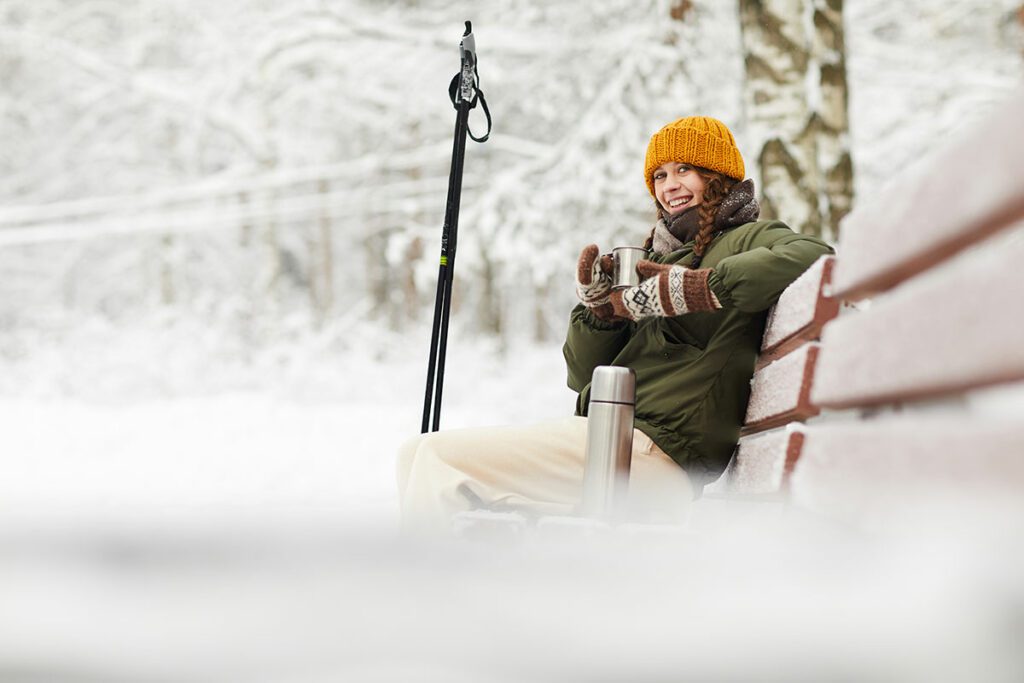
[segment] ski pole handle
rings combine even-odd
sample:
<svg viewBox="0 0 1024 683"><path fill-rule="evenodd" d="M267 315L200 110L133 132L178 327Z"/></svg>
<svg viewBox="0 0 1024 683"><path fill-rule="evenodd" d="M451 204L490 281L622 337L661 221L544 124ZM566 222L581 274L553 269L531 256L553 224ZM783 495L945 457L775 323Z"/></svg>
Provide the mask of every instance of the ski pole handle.
<svg viewBox="0 0 1024 683"><path fill-rule="evenodd" d="M477 58L475 40L473 35L471 22L467 20L465 32L460 43L461 72L459 94L461 99L472 104L476 95L477 75Z"/></svg>
<svg viewBox="0 0 1024 683"><path fill-rule="evenodd" d="M479 85L479 76L476 46L471 22L467 20L464 34L460 43L460 58L461 62L460 71L452 79L449 86L449 97L454 107L458 110L463 103L470 109L475 108L478 100L483 109L487 124L487 130L483 136L479 137L475 136L470 129L467 122L466 129L468 136L476 142L481 143L488 140L492 127L491 115L483 92Z"/></svg>

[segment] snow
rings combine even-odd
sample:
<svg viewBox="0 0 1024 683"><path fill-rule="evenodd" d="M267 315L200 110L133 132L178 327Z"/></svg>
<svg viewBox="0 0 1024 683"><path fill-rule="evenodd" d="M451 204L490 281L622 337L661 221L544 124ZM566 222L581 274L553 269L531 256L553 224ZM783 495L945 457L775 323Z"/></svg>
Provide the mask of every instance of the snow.
<svg viewBox="0 0 1024 683"><path fill-rule="evenodd" d="M711 485L705 488L705 494L776 494L781 492L787 457L794 434L801 432L800 423L791 423L786 426L747 437L742 440L736 453L722 477Z"/></svg>
<svg viewBox="0 0 1024 683"><path fill-rule="evenodd" d="M112 3L63 0L8 0L0 12L0 419L0 679L61 681L722 680L1018 680L1024 555L1014 517L961 520L941 506L930 525L862 533L753 503L741 521L706 513L713 501L697 503L694 528L659 535L636 529L602 539L524 538L520 544L432 544L398 538L394 459L400 442L419 432L453 112L446 96L464 18L473 19L495 131L487 145L469 143L442 428L520 423L572 413L560 350L575 258L583 244L637 243L648 231L652 204L638 173L647 136L666 121L696 111L728 120L745 151L755 147L741 108L742 65L735 3L694 2L685 22L670 21L664 0L563 3L517 0L488 3L252 0ZM857 193L870 198L890 175L973 123L1021 81L1017 0L947 4L848 0L846 14ZM1020 387L968 396L975 410L1020 418ZM323 258L333 258L332 306L313 296Z"/></svg>
<svg viewBox="0 0 1024 683"><path fill-rule="evenodd" d="M401 441L419 433L425 384L429 330L422 329L402 342L402 350L361 348L326 354L307 347L275 348L249 366L210 367L207 379L221 388L212 391L197 376L211 359L202 349L143 335L105 336L91 348L68 350L65 363L46 353L36 370L47 369L34 396L0 399L8 445L0 493L7 516L148 516L282 512L299 515L326 516L342 524L393 526L397 509L394 458ZM575 395L566 387L559 347L512 348L504 353L486 344L472 345L452 339L449 344L441 425L446 428L538 420L572 413ZM152 366L160 349L166 365Z"/></svg>
<svg viewBox="0 0 1024 683"><path fill-rule="evenodd" d="M981 379L1008 382L1024 375L1024 351L1019 342L1024 336L1024 321L1005 309L1005 301L1018 301L1024 294L1024 279L1018 266L1024 254L1024 221L879 296L872 300L871 310L858 315L842 316L825 328L811 399L814 404L832 406L883 400L895 394L912 392L924 395L950 387L969 386ZM870 356L851 352L869 345L873 348Z"/></svg>
<svg viewBox="0 0 1024 683"><path fill-rule="evenodd" d="M762 368L751 380L751 392L744 424L752 424L782 415L788 412L807 409L806 398L802 403L801 398L805 391L809 391L810 380L807 369L808 357L813 349L815 354L820 346L814 342L805 344L796 350Z"/></svg>
<svg viewBox="0 0 1024 683"><path fill-rule="evenodd" d="M1012 523L988 527L985 535L951 541L929 528L912 537L863 539L791 519L786 534L761 515L736 528L659 544L644 536L627 536L610 543L553 541L535 544L421 545L397 542L379 534L340 533L328 526L293 526L277 520L257 526L201 524L101 532L81 528L3 534L4 561L0 566L0 659L11 674L46 680L448 681L705 680L1012 681L1018 671L1020 584L1019 530Z"/></svg>
<svg viewBox="0 0 1024 683"><path fill-rule="evenodd" d="M0 402L6 437L0 491L0 662L8 673L51 680L411 681L720 680L1010 681L1016 674L1023 560L1013 505L995 510L999 516L969 520L938 504L921 513L930 523L859 533L762 504L737 520L710 513L688 532L652 534L635 529L616 535L522 534L520 542L433 543L397 538L393 457L400 441L418 431L428 330L419 328L402 336L369 329L338 353L322 341L279 342L244 365L219 370L216 391L202 392L203 383L168 385L145 373L156 339L107 337L108 357L91 351L50 370L63 389ZM557 344L501 346L464 337L452 337L442 422L445 428L521 422L567 413L572 405ZM201 368L207 349L196 344L178 352ZM138 343L151 352L128 353ZM989 398L1004 409L1009 399Z"/></svg>
<svg viewBox="0 0 1024 683"><path fill-rule="evenodd" d="M822 256L796 280L788 286L770 312L761 349L769 349L813 322L819 305L818 295L822 288L822 283L827 263L835 258L831 256Z"/></svg>
<svg viewBox="0 0 1024 683"><path fill-rule="evenodd" d="M1024 142L1020 135L1020 121L1024 116L1024 89L1019 89L994 111L978 120L973 128L960 132L946 143L934 146L901 175L892 177L884 190L851 214L845 224L849 228L840 241L841 257L832 282L833 290L844 295L851 294L882 273L934 257L933 253L951 245L969 244L979 236L1004 227L1007 220L1016 216L1020 200L1019 176L1024 172ZM959 174L935 173L942 168L957 168ZM880 253L877 245L884 240L887 248Z"/></svg>

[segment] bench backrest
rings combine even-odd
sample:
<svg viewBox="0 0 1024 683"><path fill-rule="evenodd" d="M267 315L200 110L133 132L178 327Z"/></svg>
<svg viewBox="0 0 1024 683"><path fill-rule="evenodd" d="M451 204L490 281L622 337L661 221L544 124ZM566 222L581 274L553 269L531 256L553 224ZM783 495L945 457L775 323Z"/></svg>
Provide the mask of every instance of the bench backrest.
<svg viewBox="0 0 1024 683"><path fill-rule="evenodd" d="M985 388L1000 384L1024 396L1024 186L1024 98L1023 91L924 164L897 177L877 196L862 200L843 222L836 258L823 258L785 292L769 318L760 364L754 378L744 435L724 477L709 489L713 495L780 496L802 508L835 515L858 523L907 505L913 491L932 494L983 490L988 494L1024 492L1024 418L1009 419L997 409L979 410Z"/></svg>

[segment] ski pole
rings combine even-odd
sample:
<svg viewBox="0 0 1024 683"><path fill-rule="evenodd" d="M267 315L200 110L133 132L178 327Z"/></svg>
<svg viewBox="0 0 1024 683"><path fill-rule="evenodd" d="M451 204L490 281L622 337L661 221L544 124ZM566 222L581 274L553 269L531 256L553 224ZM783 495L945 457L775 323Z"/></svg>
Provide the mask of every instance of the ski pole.
<svg viewBox="0 0 1024 683"><path fill-rule="evenodd" d="M439 271L438 276L421 432L435 431L439 430L441 402L456 248L466 135L480 143L487 141L491 128L491 119L483 93L478 86L479 80L475 42L470 21L466 21L464 34L460 42L460 70L452 80L449 89L449 96L457 112L445 215L442 232ZM487 120L487 132L479 139L469 131L468 118L469 110L475 107L479 99ZM432 428L430 421L432 411Z"/></svg>

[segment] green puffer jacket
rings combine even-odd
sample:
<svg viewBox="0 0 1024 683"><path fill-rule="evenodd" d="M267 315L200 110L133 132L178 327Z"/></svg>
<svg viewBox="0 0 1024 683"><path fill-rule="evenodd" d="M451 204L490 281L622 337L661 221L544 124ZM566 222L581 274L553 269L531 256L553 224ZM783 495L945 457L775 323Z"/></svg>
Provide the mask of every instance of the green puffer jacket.
<svg viewBox="0 0 1024 683"><path fill-rule="evenodd" d="M775 303L784 289L822 255L834 250L820 239L796 233L779 221L759 221L734 227L713 239L700 266L713 269L708 283L724 308L672 317L651 317L636 323L605 323L580 304L573 309L563 352L567 363L569 387L578 392L576 415L586 415L592 372L599 365L625 366L635 370L637 383L635 425L688 472L697 489L718 477L729 461L743 423L752 377L769 307ZM693 261L692 240L677 251L651 257L657 262L688 265Z"/></svg>

